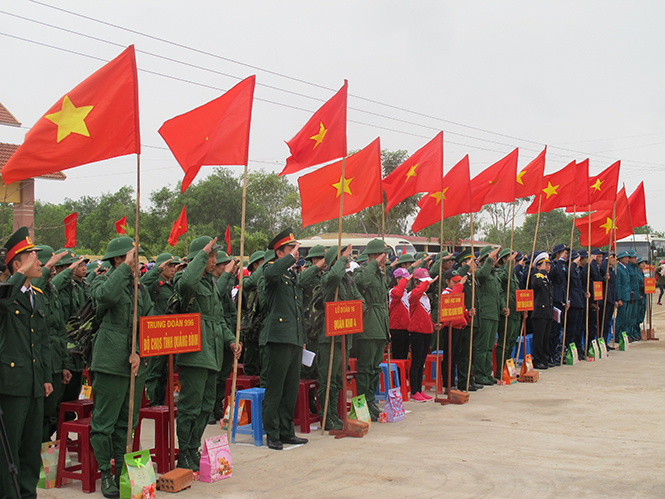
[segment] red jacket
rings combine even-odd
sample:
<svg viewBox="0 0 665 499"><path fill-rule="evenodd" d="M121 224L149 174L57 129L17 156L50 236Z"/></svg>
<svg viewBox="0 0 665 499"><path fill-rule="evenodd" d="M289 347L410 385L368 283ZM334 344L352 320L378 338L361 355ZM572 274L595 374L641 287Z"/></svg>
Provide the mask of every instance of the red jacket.
<svg viewBox="0 0 665 499"><path fill-rule="evenodd" d="M390 329L396 329L407 330L409 326L409 322L408 293L405 297L405 289L409 279L404 278L399 281L397 285L390 290L389 312L390 320L389 325Z"/></svg>
<svg viewBox="0 0 665 499"><path fill-rule="evenodd" d="M459 319L452 321L448 321L442 323L443 327L448 327L450 324L452 322L452 327L455 329L462 329L468 325L468 321L470 320L470 316L465 307L464 309L464 319ZM464 293L464 285L460 283L456 283L452 289L447 288L442 291L442 294L459 293Z"/></svg>
<svg viewBox="0 0 665 499"><path fill-rule="evenodd" d="M434 327L431 317L431 306L429 298L426 293L429 286L430 281L422 281L416 288L412 290L409 296L409 302L410 318L408 331L429 334L433 333Z"/></svg>

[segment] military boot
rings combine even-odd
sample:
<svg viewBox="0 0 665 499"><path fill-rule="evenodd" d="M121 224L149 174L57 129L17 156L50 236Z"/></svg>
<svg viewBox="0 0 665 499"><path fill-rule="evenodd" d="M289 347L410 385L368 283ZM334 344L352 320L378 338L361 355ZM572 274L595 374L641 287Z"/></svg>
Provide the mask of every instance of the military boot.
<svg viewBox="0 0 665 499"><path fill-rule="evenodd" d="M191 454L189 454L193 451L187 450L183 450L181 449L179 454L178 465L177 467L185 469L190 469L195 472L199 471L199 467L194 461Z"/></svg>
<svg viewBox="0 0 665 499"><path fill-rule="evenodd" d="M106 470L101 472L101 488L103 496L108 499L115 499L119 498L119 489L117 485L113 474L111 470Z"/></svg>
<svg viewBox="0 0 665 499"><path fill-rule="evenodd" d="M372 421L378 421L378 417L381 411L374 401L370 401L372 402L367 402L367 405L369 410L370 416Z"/></svg>
<svg viewBox="0 0 665 499"><path fill-rule="evenodd" d="M343 426L342 422L333 418L332 413L330 413L326 415L325 429L326 431L335 430L342 430Z"/></svg>
<svg viewBox="0 0 665 499"><path fill-rule="evenodd" d="M201 454L199 450L197 448L196 450L189 451L191 455L193 460L197 467L200 467Z"/></svg>

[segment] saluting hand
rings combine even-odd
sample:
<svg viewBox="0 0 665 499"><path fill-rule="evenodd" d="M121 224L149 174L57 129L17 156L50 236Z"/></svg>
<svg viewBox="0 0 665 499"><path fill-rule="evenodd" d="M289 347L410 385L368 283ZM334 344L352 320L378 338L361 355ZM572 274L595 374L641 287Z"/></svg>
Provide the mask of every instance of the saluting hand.
<svg viewBox="0 0 665 499"><path fill-rule="evenodd" d="M44 266L50 270L51 270L59 260L61 260L64 256L68 254L68 250L65 250L61 252L53 255L48 261Z"/></svg>
<svg viewBox="0 0 665 499"><path fill-rule="evenodd" d="M214 238L204 246L203 251L207 254L209 254L219 238L216 237Z"/></svg>
<svg viewBox="0 0 665 499"><path fill-rule="evenodd" d="M173 258L172 257L167 260L163 262L159 265L159 269L162 270L164 270L173 260Z"/></svg>
<svg viewBox="0 0 665 499"><path fill-rule="evenodd" d="M386 253L382 253L376 260L380 268L385 268L385 264L387 256L387 254Z"/></svg>
<svg viewBox="0 0 665 499"><path fill-rule="evenodd" d="M134 273L136 269L137 259L137 252L136 248L132 248L126 255L125 261L124 263L128 265L132 271Z"/></svg>
<svg viewBox="0 0 665 499"><path fill-rule="evenodd" d="M300 243L296 243L292 251L291 250L291 254L297 261L299 257L299 253Z"/></svg>
<svg viewBox="0 0 665 499"><path fill-rule="evenodd" d="M346 249L342 252L342 256L349 257L352 253L352 244L349 244Z"/></svg>
<svg viewBox="0 0 665 499"><path fill-rule="evenodd" d="M69 269L74 270L79 266L82 261L83 263L83 257L78 257L78 259L71 264L70 263Z"/></svg>

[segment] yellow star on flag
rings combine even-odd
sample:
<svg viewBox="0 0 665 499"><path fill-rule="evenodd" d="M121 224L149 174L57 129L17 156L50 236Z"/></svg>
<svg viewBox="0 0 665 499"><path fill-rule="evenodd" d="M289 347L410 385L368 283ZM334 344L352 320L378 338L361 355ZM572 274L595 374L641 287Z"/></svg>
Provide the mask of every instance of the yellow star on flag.
<svg viewBox="0 0 665 499"><path fill-rule="evenodd" d="M618 229L614 222L611 218L607 217L606 222L599 226L606 230L606 234L608 234L610 230L614 230Z"/></svg>
<svg viewBox="0 0 665 499"><path fill-rule="evenodd" d="M595 183L590 187L595 190L594 191L594 192L601 191L601 186L604 181L602 181L599 179L597 179Z"/></svg>
<svg viewBox="0 0 665 499"><path fill-rule="evenodd" d="M416 172L416 168L420 165L418 164L414 164L416 165L411 166L409 170L406 175L405 182L405 183L412 177L413 177L417 176Z"/></svg>
<svg viewBox="0 0 665 499"><path fill-rule="evenodd" d="M558 195L557 190L561 184L554 186L548 180L548 185L544 190L543 188L543 192L547 194L547 198L548 200L551 195Z"/></svg>
<svg viewBox="0 0 665 499"><path fill-rule="evenodd" d="M344 186L344 193L351 195L352 195L352 193L350 189L350 184L354 179L355 177L349 179L345 179L342 175L340 178L340 182L331 185L337 189L336 197L340 197L340 196L342 192L342 183Z"/></svg>
<svg viewBox="0 0 665 499"><path fill-rule="evenodd" d="M327 132L327 130L324 126L322 122L320 122L320 128L319 133L309 138L312 140L316 140L315 141L314 149L323 141Z"/></svg>
<svg viewBox="0 0 665 499"><path fill-rule="evenodd" d="M441 200L441 199L446 200L447 198L445 194L449 188L447 187L441 191L430 194L430 196L436 199L436 204L438 205Z"/></svg>
<svg viewBox="0 0 665 499"><path fill-rule="evenodd" d="M527 172L526 170L522 170L517 174L517 178L516 180L520 185L524 185L522 178Z"/></svg>
<svg viewBox="0 0 665 499"><path fill-rule="evenodd" d="M93 106L82 106L77 108L71 101L67 95L63 100L62 106L60 111L44 116L58 126L57 139L58 143L72 133L76 133L90 138L90 135L84 120L93 108Z"/></svg>

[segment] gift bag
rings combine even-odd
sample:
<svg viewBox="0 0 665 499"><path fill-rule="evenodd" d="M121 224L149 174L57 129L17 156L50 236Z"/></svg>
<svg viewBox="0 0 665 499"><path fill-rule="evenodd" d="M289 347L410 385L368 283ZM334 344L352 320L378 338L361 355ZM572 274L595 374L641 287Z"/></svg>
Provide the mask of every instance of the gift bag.
<svg viewBox="0 0 665 499"><path fill-rule="evenodd" d="M349 415L349 419L354 419L368 423L371 425L371 420L366 400L364 394L359 395L359 396L352 398L351 410Z"/></svg>
<svg viewBox="0 0 665 499"><path fill-rule="evenodd" d="M119 488L120 488L120 499L154 499L156 487L156 479L154 469L149 450L143 450L125 454Z"/></svg>
<svg viewBox="0 0 665 499"><path fill-rule="evenodd" d="M241 426L250 424L248 413L245 409L245 400L239 400L238 407L238 426ZM227 397L226 409L222 421L219 423L222 429L226 430L229 419L230 409L230 397Z"/></svg>
<svg viewBox="0 0 665 499"><path fill-rule="evenodd" d="M606 344L604 338L600 338L598 341L599 348L600 352L600 358L607 358L608 356L608 352Z"/></svg>
<svg viewBox="0 0 665 499"><path fill-rule="evenodd" d="M619 346L619 350L622 351L627 351L629 348L629 342L626 331L621 333L621 334Z"/></svg>
<svg viewBox="0 0 665 499"><path fill-rule="evenodd" d="M596 340L597 339L593 339L590 344L589 349L589 353L588 357L593 359L594 360L599 360L601 357L600 349Z"/></svg>
<svg viewBox="0 0 665 499"><path fill-rule="evenodd" d="M226 433L205 440L201 456L200 465L199 481L210 483L227 478L231 477L232 473L232 459Z"/></svg>
<svg viewBox="0 0 665 499"><path fill-rule="evenodd" d="M56 480L58 465L60 445L60 441L56 440L42 443L41 452L42 466L40 470L40 475L37 487L45 489L54 488ZM71 460L67 452L65 464L65 468L72 465ZM63 478L62 481L63 484L71 482L71 479L67 478Z"/></svg>
<svg viewBox="0 0 665 499"><path fill-rule="evenodd" d="M402 396L400 388L393 388L388 390L388 397L385 406L385 411L387 418L387 422L395 422L403 420L405 418L405 414Z"/></svg>
<svg viewBox="0 0 665 499"><path fill-rule="evenodd" d="M566 365L575 365L579 363L579 358L576 346L573 342L569 346L568 350L566 353Z"/></svg>
<svg viewBox="0 0 665 499"><path fill-rule="evenodd" d="M504 369L502 375L502 381L507 384L511 384L517 382L517 374L515 365L512 358L506 360Z"/></svg>

